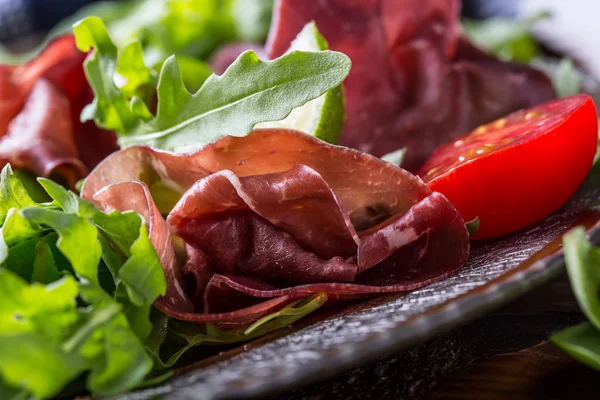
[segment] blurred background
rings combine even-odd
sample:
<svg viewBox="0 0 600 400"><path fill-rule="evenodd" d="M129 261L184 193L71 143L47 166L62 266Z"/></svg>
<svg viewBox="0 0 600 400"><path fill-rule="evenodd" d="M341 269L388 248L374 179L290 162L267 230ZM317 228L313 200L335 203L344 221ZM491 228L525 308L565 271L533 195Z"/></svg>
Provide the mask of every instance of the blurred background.
<svg viewBox="0 0 600 400"><path fill-rule="evenodd" d="M125 40L131 37L161 44L154 49L204 59L219 45L229 41L263 42L269 27L273 0L131 0L109 1L85 0L0 0L0 63L22 62L31 57L38 45L53 36L70 30L72 23L81 17L92 14L100 15L108 23L115 38ZM600 0L463 0L462 12L465 30L475 42L509 61L528 62L540 55L546 54L565 56L572 60L588 75L600 80L600 51L596 48L600 38L600 24L596 23L600 11ZM202 27L203 13L223 13L224 19L233 19L220 26ZM165 19L183 18L179 33L165 32ZM184 35L180 35L182 30L190 30ZM173 15L173 7L180 15Z"/></svg>

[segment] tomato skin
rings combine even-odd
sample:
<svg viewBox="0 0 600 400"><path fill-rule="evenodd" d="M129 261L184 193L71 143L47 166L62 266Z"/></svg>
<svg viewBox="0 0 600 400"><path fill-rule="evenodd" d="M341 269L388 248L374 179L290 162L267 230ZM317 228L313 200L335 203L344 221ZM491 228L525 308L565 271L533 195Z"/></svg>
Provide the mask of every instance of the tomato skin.
<svg viewBox="0 0 600 400"><path fill-rule="evenodd" d="M427 173L436 160L447 160L447 153L453 154L453 144L442 146L425 164L421 172L430 188L444 194L456 207L467 222L478 216L481 222L479 230L472 239L487 239L515 232L538 222L566 203L583 183L592 165L598 142L598 117L593 100L588 95L579 95L535 107L531 110L543 109L546 105L561 102L570 102L562 113L556 113L557 123L545 132L520 143L481 155L438 175ZM530 127L537 121L533 118ZM524 126L518 133L523 133Z"/></svg>

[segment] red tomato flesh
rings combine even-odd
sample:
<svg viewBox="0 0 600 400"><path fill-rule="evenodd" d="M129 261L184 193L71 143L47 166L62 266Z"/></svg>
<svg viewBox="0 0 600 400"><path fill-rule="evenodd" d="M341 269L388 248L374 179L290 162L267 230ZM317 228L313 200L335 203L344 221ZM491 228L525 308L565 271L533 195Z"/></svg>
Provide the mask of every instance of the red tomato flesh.
<svg viewBox="0 0 600 400"><path fill-rule="evenodd" d="M525 228L543 219L568 201L584 181L592 165L598 142L598 116L593 100L588 95L578 95L542 104L533 108L516 112L489 124L481 126L469 134L441 147L427 160L418 173L433 191L442 192L457 208L467 222L479 216L480 228L472 239L485 239L505 235Z"/></svg>

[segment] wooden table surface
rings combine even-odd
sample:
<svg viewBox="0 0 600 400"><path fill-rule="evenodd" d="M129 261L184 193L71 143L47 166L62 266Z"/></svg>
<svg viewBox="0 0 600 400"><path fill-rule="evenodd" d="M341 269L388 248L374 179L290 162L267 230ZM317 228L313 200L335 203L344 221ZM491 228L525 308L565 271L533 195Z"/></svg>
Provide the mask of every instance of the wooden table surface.
<svg viewBox="0 0 600 400"><path fill-rule="evenodd" d="M341 376L292 391L282 393L275 399L397 399L401 398L448 399L600 399L600 373L581 365L546 341L551 333L584 319L575 301L566 274L523 297L506 307L429 342L350 371Z"/></svg>

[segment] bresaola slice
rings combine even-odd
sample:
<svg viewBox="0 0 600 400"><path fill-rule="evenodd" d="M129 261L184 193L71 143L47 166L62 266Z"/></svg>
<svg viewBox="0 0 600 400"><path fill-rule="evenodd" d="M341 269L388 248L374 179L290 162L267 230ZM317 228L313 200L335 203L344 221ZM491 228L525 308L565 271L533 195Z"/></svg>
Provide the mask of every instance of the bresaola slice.
<svg viewBox="0 0 600 400"><path fill-rule="evenodd" d="M78 158L78 151L75 145L69 102L61 92L45 79L38 79L33 88L22 110L9 124L7 134L0 138L0 160L3 164L11 163L14 168L23 168L28 169L36 175L60 180L71 187L88 172L86 167Z"/></svg>
<svg viewBox="0 0 600 400"><path fill-rule="evenodd" d="M73 35L65 35L54 40L35 58L23 66L0 65L0 162L12 162L14 167L27 169L39 176L52 177L72 186L102 159L117 149L116 139L113 133L98 129L93 122L82 124L79 117L82 109L90 101L91 91L86 81L82 64L86 56L77 49Z"/></svg>
<svg viewBox="0 0 600 400"><path fill-rule="evenodd" d="M69 99L75 97L86 83L82 65L86 55L76 48L74 38L70 35L65 35L54 40L33 60L22 66L0 65L0 135L4 135L11 120L18 114L38 79L45 78L57 87L62 89Z"/></svg>
<svg viewBox="0 0 600 400"><path fill-rule="evenodd" d="M141 146L124 149L107 158L87 177L81 196L104 208L133 209L152 219L149 230L152 242L158 249L167 276L185 280L178 287L186 287L195 310L185 309L172 298L182 298L170 283L165 299L155 304L173 318L199 322L215 321L222 326L244 325L274 311L293 300L323 291L338 299L387 292L396 292L416 289L456 272L466 261L469 249L469 238L462 218L443 195L431 192L419 178L377 158L354 150L330 145L300 132L281 130L258 130L245 137L225 137L192 154L178 155ZM183 268L184 278L180 278L174 250L164 251L170 242L157 209L165 213L172 232L184 239L188 248L188 259ZM150 204L149 192L160 202L173 193L183 196L171 211Z"/></svg>
<svg viewBox="0 0 600 400"><path fill-rule="evenodd" d="M315 21L321 33L327 39L330 49L347 54L352 60L352 70L344 83L346 106L346 119L340 143L379 156L406 146L408 150L403 166L409 170L416 170L438 146L480 125L494 120L519 109L529 107L554 98L551 82L544 74L530 67L505 63L485 54L460 37L458 17L460 2L456 0L420 0L417 7L414 0L328 0L312 1L278 0L275 7L273 23L266 48L267 56L272 59L283 54L306 23Z"/></svg>

